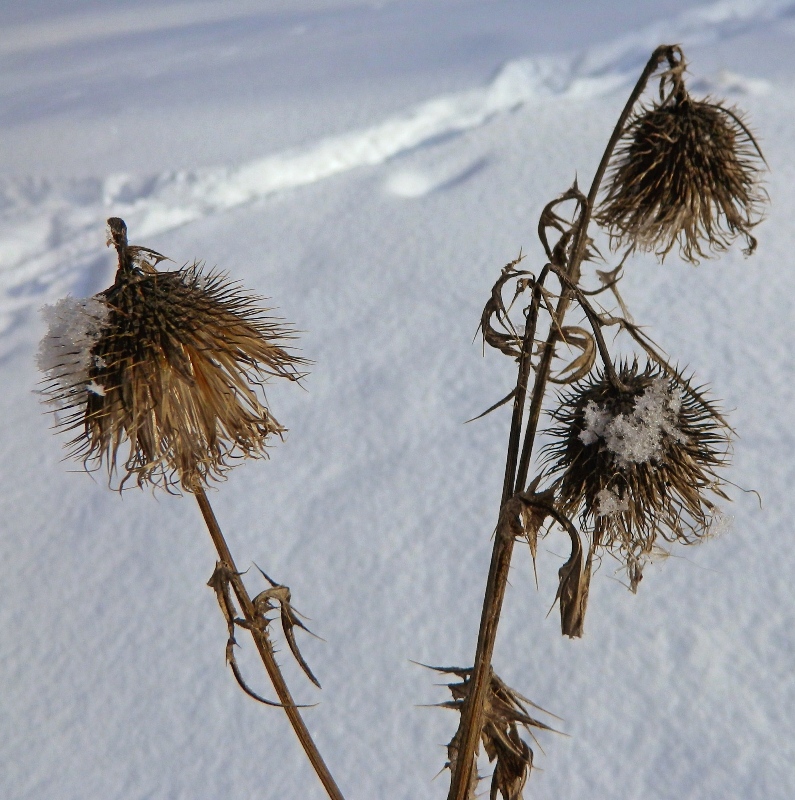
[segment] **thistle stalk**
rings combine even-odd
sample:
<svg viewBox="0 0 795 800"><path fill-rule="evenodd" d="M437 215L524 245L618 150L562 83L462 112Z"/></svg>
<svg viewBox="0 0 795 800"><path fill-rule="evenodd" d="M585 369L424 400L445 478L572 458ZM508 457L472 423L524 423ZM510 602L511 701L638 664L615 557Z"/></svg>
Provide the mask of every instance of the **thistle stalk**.
<svg viewBox="0 0 795 800"><path fill-rule="evenodd" d="M239 572L203 487L198 487L194 493L211 538L216 549L220 563L226 569L232 587L263 663L281 704L302 747L314 770L331 800L345 800L309 732L293 699L276 660L272 643L266 629L261 626L260 617L248 592L240 577Z"/></svg>
<svg viewBox="0 0 795 800"><path fill-rule="evenodd" d="M467 696L463 705L458 733L458 758L451 766L452 772L448 800L471 800L471 778L473 774L492 668L492 659L508 578L515 537L502 534L499 525L495 537L484 597L474 663ZM513 496L525 490L542 404L547 391L556 344L559 340L564 318L572 299L572 290L563 286L536 369L520 458L519 449L540 295L547 272L546 268L534 285L534 294L522 343L509 438L505 477L500 506L501 511ZM566 276L575 287L579 282L588 239L588 229L604 175L634 107L650 79L666 57L672 70L683 64L681 50L676 46L660 46L654 51L625 104L602 156L585 202L581 204Z"/></svg>

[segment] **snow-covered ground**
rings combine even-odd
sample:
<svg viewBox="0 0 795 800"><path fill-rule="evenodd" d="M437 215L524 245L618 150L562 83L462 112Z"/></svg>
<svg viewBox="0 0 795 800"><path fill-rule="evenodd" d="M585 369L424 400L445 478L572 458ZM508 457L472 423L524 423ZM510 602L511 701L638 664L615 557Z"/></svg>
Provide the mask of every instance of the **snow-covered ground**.
<svg viewBox="0 0 795 800"><path fill-rule="evenodd" d="M304 637L303 651L324 689L316 691L282 655L290 681L312 731L348 799L443 797L448 777L436 778L457 720L450 712L419 707L447 699L433 674L411 663L471 664L501 482L509 411L461 425L510 390L512 364L471 342L497 271L523 247L532 270L542 259L535 232L539 210L578 176L587 184L629 89L656 44L677 41L686 49L694 92L721 96L747 110L769 161L770 208L752 259L738 250L699 267L638 257L628 265L622 291L635 317L673 357L713 385L739 434L730 480L763 496L734 491L732 530L649 569L637 596L630 595L608 561L594 578L584 640L563 640L552 604L566 539L553 533L541 548L537 591L528 554L518 550L494 664L505 681L560 716L569 737L546 736L525 796L543 798L790 800L795 794L795 556L792 549L795 272L792 268L791 219L795 206L795 1L730 0L697 7L684 0L537 3L526 0L262 0L165 3L36 0L0 6L0 464L3 588L0 610L0 797L26 799L323 798L282 713L245 698L224 664L225 625L209 587L215 556L193 499L132 491L119 496L66 460L37 399L34 355L45 326L38 309L65 295L88 296L112 282L113 256L104 246L104 218L123 216L132 238L183 263L198 257L231 272L302 330L302 352L315 362L305 389L273 384L269 403L290 432L267 461L244 464L210 497L240 565L255 563L292 588L294 602L325 642ZM245 647L240 661L254 686L271 696L262 668Z"/></svg>

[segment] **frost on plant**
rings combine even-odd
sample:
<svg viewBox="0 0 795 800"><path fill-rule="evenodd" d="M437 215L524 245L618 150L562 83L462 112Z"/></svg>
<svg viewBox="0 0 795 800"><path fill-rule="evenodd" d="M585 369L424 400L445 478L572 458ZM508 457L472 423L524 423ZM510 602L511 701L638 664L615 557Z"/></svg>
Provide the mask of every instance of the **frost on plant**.
<svg viewBox="0 0 795 800"><path fill-rule="evenodd" d="M625 499L622 500L616 492L608 488L604 488L597 494L596 498L597 502L595 510L596 517L602 517L609 516L629 510L629 502Z"/></svg>
<svg viewBox="0 0 795 800"><path fill-rule="evenodd" d="M629 413L619 413L614 416L608 411L597 406L593 401L589 401L584 411L585 428L579 436L584 445L601 445L614 455L617 466L623 469L634 463L638 464L661 459L663 455L663 437L682 443L687 435L677 427L677 418L682 404L681 393L661 377L652 382L634 402L634 407Z"/></svg>
<svg viewBox="0 0 795 800"><path fill-rule="evenodd" d="M44 306L42 313L48 325L48 331L41 341L37 357L37 365L45 376L47 402L57 409L84 408L88 391L100 394L105 390L90 377L91 368L99 363L92 353L108 320L110 309L103 299L94 297L80 299L68 296L53 305Z"/></svg>
<svg viewBox="0 0 795 800"><path fill-rule="evenodd" d="M658 536L669 542L692 543L710 534L717 509L710 497L725 498L717 469L729 462L730 432L713 406L686 381L670 378L660 368L648 363L642 370L636 363L619 365L612 378L604 371L575 384L561 396L558 408L553 413L552 442L544 449L548 475L552 478L560 510L568 516L579 514L584 530L590 535L592 552L607 550L625 564L634 590L641 578L644 562L651 556Z"/></svg>

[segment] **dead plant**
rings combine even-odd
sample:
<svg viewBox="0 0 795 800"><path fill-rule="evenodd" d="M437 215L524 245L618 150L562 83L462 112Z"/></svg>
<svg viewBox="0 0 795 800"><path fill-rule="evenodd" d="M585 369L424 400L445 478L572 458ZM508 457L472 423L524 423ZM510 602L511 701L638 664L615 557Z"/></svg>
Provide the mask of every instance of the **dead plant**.
<svg viewBox="0 0 795 800"><path fill-rule="evenodd" d="M694 100L684 86L685 59L676 45L655 49L623 109L586 196L576 184L544 208L537 228L546 259L537 273L523 268L523 256L505 266L493 288L479 323L485 343L518 362L516 387L484 415L512 401L513 408L502 494L473 668L449 670L463 680L450 686L461 721L450 746L451 781L448 800L474 800L478 780L476 758L481 741L490 760L496 760L490 797L520 800L533 760L514 723L546 727L533 720L502 718L495 724L495 680L492 657L515 541L527 541L535 562L538 539L557 526L571 538L570 558L560 567L557 594L563 635L582 637L593 566L603 553L614 555L627 573L630 589L637 590L644 566L662 541L694 544L709 535L721 515L715 501L727 499L719 470L729 462L732 432L722 414L690 377L685 377L634 323L618 290L627 258L635 250L656 252L661 259L678 243L681 256L691 262L726 249L737 236L745 237L747 255L757 247L750 230L758 223L764 194L760 180L762 153L739 112L710 99ZM596 288L586 289L583 270L598 255L588 228L593 219L610 238L612 247L623 252L615 269L593 270ZM529 479L540 414L554 384L566 385L551 411L551 442L542 453L536 477ZM644 359L619 360L610 353L602 329L611 326L628 338ZM655 72L659 78L659 102L644 104L641 97ZM609 291L621 310L616 316L597 303ZM573 304L582 315L583 325L567 324L566 315ZM553 374L553 363L564 357L563 367Z"/></svg>
<svg viewBox="0 0 795 800"><path fill-rule="evenodd" d="M108 243L117 249L118 267L113 286L86 300L67 298L45 311L51 326L39 350L39 366L45 373L43 396L58 414L55 428L77 432L66 447L88 469L106 468L111 484L122 489L131 477L140 488L147 485L194 494L219 557L209 585L215 592L229 630L225 656L240 687L261 703L282 707L330 798L342 800L342 796L307 729L276 662L269 613L278 610L288 647L309 679L320 686L295 644L294 627L305 628L291 604L290 590L262 574L271 587L251 599L204 491L210 480L220 479L240 459L264 457L270 439L286 430L274 419L264 401L263 384L273 376L298 381L307 362L287 348L295 332L260 307L261 299L247 294L220 272L207 271L198 263L169 272L156 269L166 257L148 248L128 245L126 224L119 218L108 219ZM251 689L243 678L235 657L236 629L249 630L279 700L269 701Z"/></svg>

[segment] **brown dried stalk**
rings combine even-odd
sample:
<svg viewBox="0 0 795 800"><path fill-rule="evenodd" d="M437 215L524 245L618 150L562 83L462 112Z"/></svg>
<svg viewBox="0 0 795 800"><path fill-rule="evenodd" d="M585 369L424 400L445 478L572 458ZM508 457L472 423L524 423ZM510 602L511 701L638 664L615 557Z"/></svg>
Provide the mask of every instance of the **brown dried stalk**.
<svg viewBox="0 0 795 800"><path fill-rule="evenodd" d="M657 534L668 540L693 541L707 532L715 506L703 496L707 490L724 497L714 469L725 463L728 429L720 413L671 366L633 323L616 288L624 262L612 271L596 271L602 288L586 293L580 286L582 267L595 253L588 231L603 181L618 145L617 162L609 175L611 185L596 221L606 227L614 242L632 249L656 249L664 256L678 240L684 258L724 249L737 234L746 236L751 251L756 243L748 231L757 221L760 198L756 143L737 113L710 102L696 103L684 91L685 60L678 45L657 47L640 76L614 128L586 197L574 186L544 209L539 222L539 238L549 261L536 278L509 263L495 286L480 323L485 343L518 360L516 389L486 413L513 399L513 407L503 489L473 668L467 672L466 692L457 705L462 715L457 733L448 800L471 800L475 797L476 752L488 718L486 710L493 673L491 663L515 539L527 539L534 557L539 532L547 519L561 526L572 538L571 558L560 568L558 594L563 634L581 637L593 562L600 548L622 553L634 589ZM661 429L642 463L609 451L605 439L590 451L580 437L591 396L599 393L602 411L627 424L648 425L650 412L630 423L622 415L653 404L647 393L653 385L655 423ZM542 406L550 383L574 385L557 414L559 445L548 452L549 469L528 484L528 475ZM620 324L650 356L655 364L639 372L637 367L614 364L600 329L605 324ZM525 312L525 330L520 339L508 316L501 292L513 279L517 296L528 289L533 296ZM661 105L635 113L635 108L651 77L667 61L667 70L661 74ZM612 290L625 316L609 319L593 309L586 296ZM558 342L563 342L578 353L556 377L551 375ZM572 301L582 310L592 330L563 323ZM522 781L495 779L504 798L521 798ZM546 338L538 343L535 338L541 309L551 318ZM560 281L556 299L544 285L551 272ZM560 206L574 202L573 223L560 214ZM579 510L584 533L579 532L570 517ZM544 478L553 480L544 492L536 489ZM527 384L532 366L535 376L531 390ZM676 181L685 181L684 191L675 190ZM593 374L598 354L601 371ZM602 465L594 474L595 458Z"/></svg>
<svg viewBox="0 0 795 800"><path fill-rule="evenodd" d="M194 493L220 560L220 565L232 588L244 615L246 627L250 630L258 651L282 706L311 764L331 800L345 800L314 742L289 691L275 657L273 645L268 634L267 627L262 624L262 616L258 612L244 585L203 488L199 487ZM252 693L242 684L247 693ZM236 672L237 681L242 682ZM254 697L263 702L261 697ZM308 668L302 665L308 673Z"/></svg>

